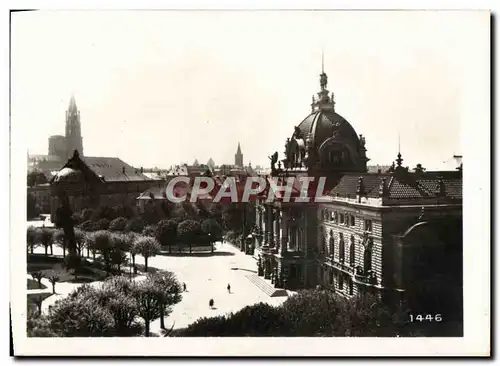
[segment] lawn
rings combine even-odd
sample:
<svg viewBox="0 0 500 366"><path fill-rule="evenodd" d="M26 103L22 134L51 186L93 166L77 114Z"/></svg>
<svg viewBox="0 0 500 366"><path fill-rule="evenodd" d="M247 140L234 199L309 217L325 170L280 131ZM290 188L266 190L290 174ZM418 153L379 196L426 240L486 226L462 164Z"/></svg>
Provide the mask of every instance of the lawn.
<svg viewBox="0 0 500 366"><path fill-rule="evenodd" d="M31 279L27 279L27 289L30 290L39 289L43 289L47 288L44 284L40 284L35 280Z"/></svg>
<svg viewBox="0 0 500 366"><path fill-rule="evenodd" d="M59 278L57 282L86 283L103 280L110 276L117 275L117 273L107 273L104 265L101 261L92 262L83 258L82 264L76 273L73 270L69 271L66 268L62 257L46 256L42 254L37 254L33 255L28 255L27 272L31 273L40 271L47 276L55 275ZM121 270L121 275L130 276L130 267L124 265ZM158 271L158 269L150 266L148 268L148 273L154 273ZM137 269L141 272L144 272L144 265L140 264L136 264Z"/></svg>
<svg viewBox="0 0 500 366"><path fill-rule="evenodd" d="M37 311L38 308L37 307L36 302L39 297L43 302L46 298L47 298L53 295L51 294L53 293L47 292L43 293L37 294L28 294L27 297L27 305L29 310L32 311Z"/></svg>

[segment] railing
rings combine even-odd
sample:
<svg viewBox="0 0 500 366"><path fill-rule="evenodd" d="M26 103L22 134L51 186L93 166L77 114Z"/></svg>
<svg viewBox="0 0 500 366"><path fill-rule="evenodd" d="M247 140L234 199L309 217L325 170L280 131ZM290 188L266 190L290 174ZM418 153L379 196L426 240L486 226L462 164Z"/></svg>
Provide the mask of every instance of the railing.
<svg viewBox="0 0 500 366"><path fill-rule="evenodd" d="M362 274L355 274L354 278L357 282L366 284L371 285L375 285L377 284L377 280L375 275L370 274L366 275Z"/></svg>
<svg viewBox="0 0 500 366"><path fill-rule="evenodd" d="M331 265L333 267L348 273L353 274L354 272L354 268L350 266L345 264L342 260L342 262L337 261L334 259L330 257L325 257L325 261Z"/></svg>

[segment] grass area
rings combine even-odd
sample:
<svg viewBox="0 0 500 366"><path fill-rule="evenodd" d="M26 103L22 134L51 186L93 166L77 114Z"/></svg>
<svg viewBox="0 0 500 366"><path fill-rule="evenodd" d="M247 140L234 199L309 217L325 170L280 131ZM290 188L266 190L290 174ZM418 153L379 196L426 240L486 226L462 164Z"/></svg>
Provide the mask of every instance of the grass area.
<svg viewBox="0 0 500 366"><path fill-rule="evenodd" d="M56 274L59 278L58 282L86 283L91 282L104 280L108 275L104 269L102 264L98 263L90 262L84 259L81 266L76 273L73 270L69 271L65 268L63 258L59 257L53 257L42 255L28 255L27 269L28 273L31 273L39 271L52 274Z"/></svg>
<svg viewBox="0 0 500 366"><path fill-rule="evenodd" d="M47 288L44 284L40 284L40 286L37 281L32 279L27 279L27 288L28 290L39 289L43 289Z"/></svg>
<svg viewBox="0 0 500 366"><path fill-rule="evenodd" d="M31 311L35 311L38 309L36 303L39 297L42 301L49 297L53 295L50 291L45 293L37 294L28 294L27 297L27 302L28 310Z"/></svg>
<svg viewBox="0 0 500 366"><path fill-rule="evenodd" d="M117 273L107 273L104 264L99 261L92 262L88 261L84 258L82 264L76 273L73 270L69 271L66 268L62 257L57 257L41 255L28 255L27 272L31 273L40 271L49 275L56 274L59 278L58 282L87 283L97 281L101 281L112 275L117 275ZM130 274L130 266L123 266L120 273L127 276ZM136 264L137 270L143 273L145 269L143 264ZM158 269L154 267L148 266L148 273L154 273L158 272Z"/></svg>

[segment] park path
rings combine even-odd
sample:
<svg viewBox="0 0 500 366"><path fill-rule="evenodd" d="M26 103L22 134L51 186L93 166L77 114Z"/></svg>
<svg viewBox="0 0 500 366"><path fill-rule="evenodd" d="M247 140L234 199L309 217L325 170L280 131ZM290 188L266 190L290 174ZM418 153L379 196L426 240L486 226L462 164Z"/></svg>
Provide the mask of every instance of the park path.
<svg viewBox="0 0 500 366"><path fill-rule="evenodd" d="M182 293L183 298L181 302L173 306L171 314L165 318L166 327L170 328L173 324L175 329L183 328L194 322L201 317L211 317L235 312L246 306L262 302L277 306L285 301L287 297L270 297L260 290L244 276L249 271L256 272L257 267L255 259L229 244L216 243L216 248L213 254L208 256L194 255L173 256L159 255L149 259L149 266L173 272L180 282L187 284L187 291ZM51 305L81 285L65 282L56 284L56 294L49 297L42 303L42 312L46 313ZM156 333L160 332L160 320L158 319L151 323L151 331ZM48 279L43 279L42 283L47 286L47 290L51 292L52 287ZM136 256L136 263L144 265L144 259L140 256ZM60 248L54 247L54 255L63 255ZM209 307L209 299L214 299L215 305L213 309ZM44 248L35 248L35 253L44 253ZM93 286L101 285L100 281L89 283ZM231 284L231 294L227 290L227 284ZM135 280L142 280L140 276Z"/></svg>

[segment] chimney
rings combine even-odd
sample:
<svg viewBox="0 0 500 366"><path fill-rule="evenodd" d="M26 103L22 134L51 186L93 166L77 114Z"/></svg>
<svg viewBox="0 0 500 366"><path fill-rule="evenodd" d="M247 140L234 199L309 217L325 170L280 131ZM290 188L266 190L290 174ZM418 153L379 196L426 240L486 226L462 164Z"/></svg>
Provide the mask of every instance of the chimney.
<svg viewBox="0 0 500 366"><path fill-rule="evenodd" d="M141 167L140 170L141 174L144 172L143 167Z"/></svg>

